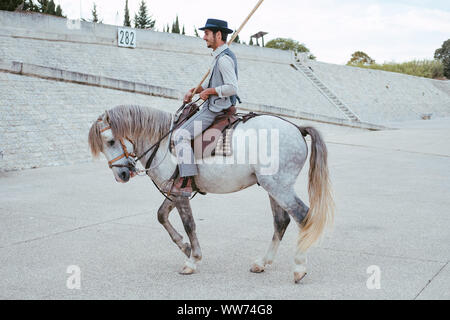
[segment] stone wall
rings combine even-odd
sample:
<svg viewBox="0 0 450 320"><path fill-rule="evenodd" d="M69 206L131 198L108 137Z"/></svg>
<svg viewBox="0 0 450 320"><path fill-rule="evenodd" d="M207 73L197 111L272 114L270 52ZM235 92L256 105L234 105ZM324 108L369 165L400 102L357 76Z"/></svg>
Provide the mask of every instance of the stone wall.
<svg viewBox="0 0 450 320"><path fill-rule="evenodd" d="M117 44L117 27L107 25L82 22L78 30L65 19L46 15L0 11L0 171L54 165L70 164L90 160L87 142L87 133L92 121L105 110L120 104L136 104L149 106L173 112L179 107L181 94L198 83L211 61L210 53L201 39L173 34L137 30L137 49L119 48ZM244 103L238 106L244 110L262 111L327 123L373 129L387 121L407 118L417 119L420 112L432 113L436 116L450 116L450 83L434 81L376 71L371 71L308 61L318 76L342 98L368 124L350 123L341 112L327 100L301 72L292 67L295 58L289 52L243 45L232 45L239 61L239 75L240 95ZM66 81L73 78L87 80L79 81ZM133 92L129 87L142 89Z"/></svg>
<svg viewBox="0 0 450 320"><path fill-rule="evenodd" d="M353 111L360 116L361 120L381 124L391 121L419 120L422 114L432 114L432 117L450 117L450 81L434 80L397 73L366 69L340 65L333 65L309 60L305 63L310 66L318 77L339 97L350 106Z"/></svg>
<svg viewBox="0 0 450 320"><path fill-rule="evenodd" d="M87 141L87 136L90 126L103 111L116 105L132 103L147 106L151 106L173 112L180 105L177 100L130 93L114 90L53 81L5 73L0 73L0 149L4 153L0 159L0 170L11 170L47 166L71 164L87 161L91 159ZM14 90L7 84L14 83Z"/></svg>

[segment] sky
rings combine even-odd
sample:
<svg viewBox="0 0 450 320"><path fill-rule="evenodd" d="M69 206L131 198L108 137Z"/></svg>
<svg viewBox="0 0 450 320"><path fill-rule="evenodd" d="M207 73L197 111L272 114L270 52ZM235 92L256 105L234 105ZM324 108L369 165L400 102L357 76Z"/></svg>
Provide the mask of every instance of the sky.
<svg viewBox="0 0 450 320"><path fill-rule="evenodd" d="M450 38L450 0L274 0L265 0L241 32L240 39L248 43L251 35L261 31L269 32L264 38L266 43L270 40L278 37L291 38L306 45L319 61L344 65L355 51L364 51L378 63L389 62L403 62L415 59L433 59L435 50L441 47L444 41ZM254 0L228 0L224 1L212 0L146 0L148 11L156 21L156 29L161 31L167 23L171 25L178 14L181 25L185 25L187 35L194 36L194 26L198 28L204 25L207 18L227 19L230 29L238 29L258 1ZM123 25L125 0L53 0L63 8L63 13L72 19L80 18L91 19L93 3L96 2L99 18L106 24ZM138 11L140 0L128 0L131 18ZM200 37L204 33L199 31Z"/></svg>

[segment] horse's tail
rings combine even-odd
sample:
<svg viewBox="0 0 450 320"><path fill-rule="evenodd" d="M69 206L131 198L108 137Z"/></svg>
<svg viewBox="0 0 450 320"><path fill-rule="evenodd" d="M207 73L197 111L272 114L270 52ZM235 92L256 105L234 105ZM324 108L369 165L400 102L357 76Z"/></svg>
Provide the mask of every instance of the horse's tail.
<svg viewBox="0 0 450 320"><path fill-rule="evenodd" d="M310 208L305 218L302 223L302 227L297 245L298 249L304 252L315 242L319 239L324 230L327 226L332 224L334 217L334 203L327 162L327 148L318 130L312 127L299 127L303 136L310 135L312 141L311 146L309 177L308 191L309 195Z"/></svg>

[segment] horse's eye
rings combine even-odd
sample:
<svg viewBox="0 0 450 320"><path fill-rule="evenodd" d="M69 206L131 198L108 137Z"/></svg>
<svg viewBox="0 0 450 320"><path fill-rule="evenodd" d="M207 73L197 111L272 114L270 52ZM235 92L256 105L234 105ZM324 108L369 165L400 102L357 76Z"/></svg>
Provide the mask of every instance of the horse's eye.
<svg viewBox="0 0 450 320"><path fill-rule="evenodd" d="M109 142L108 140L108 144L111 146L113 146L115 142L114 140L110 140Z"/></svg>

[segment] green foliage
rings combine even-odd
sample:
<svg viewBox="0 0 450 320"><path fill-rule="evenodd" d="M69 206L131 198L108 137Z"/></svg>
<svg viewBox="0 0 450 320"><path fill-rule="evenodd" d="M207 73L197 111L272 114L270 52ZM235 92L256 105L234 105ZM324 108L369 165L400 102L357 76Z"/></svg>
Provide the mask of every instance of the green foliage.
<svg viewBox="0 0 450 320"><path fill-rule="evenodd" d="M395 63L393 62L381 64L376 64L376 63L369 65L361 64L357 65L353 64L349 65L352 66L363 68L379 70L401 73L420 77L431 78L435 79L438 78L442 78L444 75L444 66L442 62L438 60L413 60L413 61L402 63Z"/></svg>
<svg viewBox="0 0 450 320"><path fill-rule="evenodd" d="M24 1L22 0L0 0L0 10L13 11L17 9L21 4Z"/></svg>
<svg viewBox="0 0 450 320"><path fill-rule="evenodd" d="M176 33L180 34L180 27L178 15L176 16L176 20L173 22L172 27L171 33Z"/></svg>
<svg viewBox="0 0 450 320"><path fill-rule="evenodd" d="M131 27L131 23L129 10L128 5L128 0L126 0L125 9L124 17L124 21L123 26L127 27Z"/></svg>
<svg viewBox="0 0 450 320"><path fill-rule="evenodd" d="M55 11L55 15L57 16L64 17L62 11L62 9L59 4L58 4Z"/></svg>
<svg viewBox="0 0 450 320"><path fill-rule="evenodd" d="M91 11L92 13L92 22L97 23L99 22L97 10L96 4L94 2L93 6L93 10Z"/></svg>
<svg viewBox="0 0 450 320"><path fill-rule="evenodd" d="M28 0L24 1L24 3L23 9L24 11L28 11L37 12L38 10L37 5L34 4L32 0Z"/></svg>
<svg viewBox="0 0 450 320"><path fill-rule="evenodd" d="M194 33L196 37L200 37L198 33L197 29L194 25Z"/></svg>
<svg viewBox="0 0 450 320"><path fill-rule="evenodd" d="M442 47L436 50L435 53L434 58L437 59L442 62L444 70L443 72L446 78L450 79L450 38L443 43Z"/></svg>
<svg viewBox="0 0 450 320"><path fill-rule="evenodd" d="M277 38L268 42L265 46L265 47L277 49L294 51L295 54L302 53L310 53L310 50L303 44L295 40L288 38ZM317 58L312 54L311 54L307 57L314 60ZM251 45L253 42L251 38L251 40Z"/></svg>
<svg viewBox="0 0 450 320"><path fill-rule="evenodd" d="M32 0L0 0L0 10L4 10L11 11L19 10L35 12L53 15L63 17L63 13L60 4L56 6L54 0L38 0L36 5Z"/></svg>
<svg viewBox="0 0 450 320"><path fill-rule="evenodd" d="M135 24L135 28L144 29L153 29L155 25L155 20L153 20L148 16L146 4L144 0L141 0L140 6L139 9L138 14L135 14L135 19L134 17Z"/></svg>
<svg viewBox="0 0 450 320"><path fill-rule="evenodd" d="M375 64L375 60L365 53L361 51L356 51L356 52L352 54L351 58L347 63L347 65L353 65L357 66L358 65L371 65Z"/></svg>
<svg viewBox="0 0 450 320"><path fill-rule="evenodd" d="M241 43L240 40L239 35L237 35L235 39L232 41L236 43Z"/></svg>

